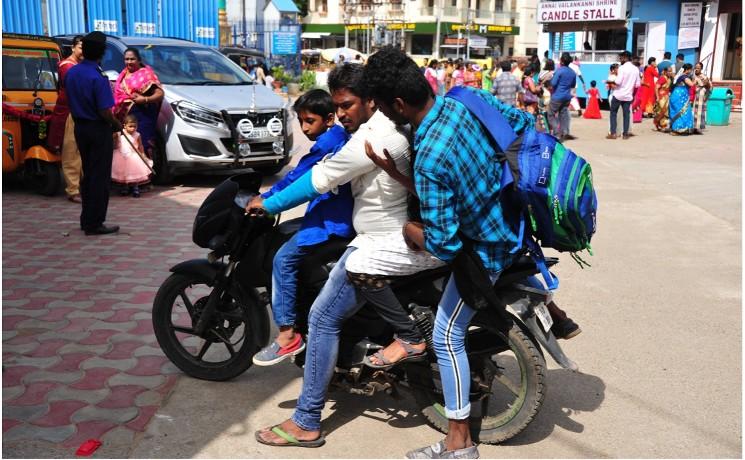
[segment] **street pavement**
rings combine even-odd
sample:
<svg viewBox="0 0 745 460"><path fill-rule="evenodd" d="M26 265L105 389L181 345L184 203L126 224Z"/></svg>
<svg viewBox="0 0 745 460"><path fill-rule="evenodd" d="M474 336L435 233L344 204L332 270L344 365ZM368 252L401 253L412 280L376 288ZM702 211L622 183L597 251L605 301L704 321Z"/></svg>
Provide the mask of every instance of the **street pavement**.
<svg viewBox="0 0 745 460"><path fill-rule="evenodd" d="M233 381L220 383L195 380L180 373L162 354L152 332L150 311L154 294L173 264L206 254L191 242L191 224L197 207L220 177L185 177L168 187L156 187L138 199L112 195L107 222L123 226L119 235L84 237L78 226L79 206L58 197L47 198L5 186L2 199L3 458L71 458L81 442L95 437L103 442L94 458L402 458L407 450L437 441L443 436L425 424L410 396L398 401L386 396L365 397L331 393L323 415L327 444L319 449L279 449L257 444L252 433L290 417L301 385L302 371L290 362L268 368L253 367ZM570 458L623 457L682 458L741 457L742 438L741 387L741 116L735 113L730 127L710 127L704 136L676 137L652 132L650 119L634 125L631 140L605 140L608 111L602 120L573 119L572 131L580 138L566 144L592 163L599 202L598 232L593 241L594 256L586 257L592 268L581 269L564 255L557 271L562 280L556 299L582 327L584 333L561 345L580 366L580 373L561 369L547 357L547 396L539 414L523 433L499 446L479 446L483 458ZM297 151L307 151L308 142L298 142ZM295 125L297 141L303 137Z"/></svg>

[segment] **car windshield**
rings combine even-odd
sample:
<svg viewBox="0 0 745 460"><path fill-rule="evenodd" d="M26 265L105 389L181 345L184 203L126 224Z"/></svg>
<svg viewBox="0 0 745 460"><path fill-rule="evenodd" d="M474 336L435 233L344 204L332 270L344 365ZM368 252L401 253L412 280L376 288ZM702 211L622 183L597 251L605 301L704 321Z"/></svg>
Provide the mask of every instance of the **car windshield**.
<svg viewBox="0 0 745 460"><path fill-rule="evenodd" d="M194 48L179 46L169 46L148 45L144 46L136 46L140 53L142 60L153 69L163 84L178 85L247 85L252 83L250 78L244 71L225 56L209 48Z"/></svg>
<svg viewBox="0 0 745 460"><path fill-rule="evenodd" d="M58 52L51 50L23 48L4 48L2 52L2 85L4 90L56 90L57 86L56 75L56 69L59 58Z"/></svg>

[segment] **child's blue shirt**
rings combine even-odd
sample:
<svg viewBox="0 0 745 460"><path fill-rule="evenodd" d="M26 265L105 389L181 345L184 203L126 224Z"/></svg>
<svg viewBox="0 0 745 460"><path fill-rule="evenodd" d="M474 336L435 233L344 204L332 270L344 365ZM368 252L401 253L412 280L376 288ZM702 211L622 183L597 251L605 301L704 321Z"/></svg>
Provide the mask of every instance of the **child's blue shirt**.
<svg viewBox="0 0 745 460"><path fill-rule="evenodd" d="M308 204L297 239L297 246L310 246L327 241L332 234L341 237L351 237L355 234L352 223L353 199L349 183L338 187L338 193L330 192L317 197ZM291 171L268 191L260 196L265 199L282 190L301 177L323 158L330 154L334 154L344 146L350 136L341 126L335 125L318 137L310 152L301 158L296 168Z"/></svg>

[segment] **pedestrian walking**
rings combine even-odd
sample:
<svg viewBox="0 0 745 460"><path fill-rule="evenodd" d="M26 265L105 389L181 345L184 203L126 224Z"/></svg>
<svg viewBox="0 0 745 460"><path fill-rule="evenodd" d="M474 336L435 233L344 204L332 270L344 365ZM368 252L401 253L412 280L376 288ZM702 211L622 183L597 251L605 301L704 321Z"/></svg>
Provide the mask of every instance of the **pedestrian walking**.
<svg viewBox="0 0 745 460"><path fill-rule="evenodd" d="M670 97L670 112L671 134L676 135L690 134L694 130L693 111L691 105L690 92L690 88L695 86L694 78L691 64L685 63L681 69L681 75L676 78L673 90Z"/></svg>
<svg viewBox="0 0 745 460"><path fill-rule="evenodd" d="M655 127L658 131L669 132L670 127L669 108L670 93L671 93L674 76L674 70L669 64L661 73L660 77L657 81L656 86L656 95L657 101L655 105L655 116L653 120Z"/></svg>
<svg viewBox="0 0 745 460"><path fill-rule="evenodd" d="M436 59L431 59L425 69L424 74L431 88L432 88L433 94L438 94L437 72L437 68L438 62Z"/></svg>
<svg viewBox="0 0 745 460"><path fill-rule="evenodd" d="M511 72L511 63L505 60L500 63L500 65L502 72L494 81L491 92L501 101L512 106L516 106L518 97L518 93L522 94L523 90L522 90L520 81Z"/></svg>
<svg viewBox="0 0 745 460"><path fill-rule="evenodd" d="M643 78L640 91L641 93L641 107L643 112L643 116L648 117L654 116L654 106L656 99L655 82L660 75L657 67L656 60L653 56L648 59L648 64L643 73Z"/></svg>
<svg viewBox="0 0 745 460"><path fill-rule="evenodd" d="M577 138L570 134L570 124L569 105L572 98L572 90L576 84L576 74L569 66L571 59L569 53L563 53L560 58L561 65L552 78L551 83L553 90L549 106L549 122L552 132L561 140L569 140Z"/></svg>
<svg viewBox="0 0 745 460"><path fill-rule="evenodd" d="M135 199L140 197L140 186L149 183L152 164L152 161L146 158L141 136L137 130L138 124L137 118L132 113L125 117L123 131L116 141L113 155L111 180L120 185L120 195L125 196L131 194Z"/></svg>
<svg viewBox="0 0 745 460"><path fill-rule="evenodd" d="M51 124L48 137L48 142L51 148L61 153L62 172L66 187L65 192L68 200L77 203L81 203L80 190L80 183L82 172L82 165L74 134L74 122L70 112L64 81L68 71L83 60L82 45L83 36L79 35L73 38L70 56L58 63L58 76L59 86L58 97L53 111Z"/></svg>
<svg viewBox="0 0 745 460"><path fill-rule="evenodd" d="M616 139L618 111L621 107L623 115L623 139L629 139L630 119L630 109L635 90L640 87L640 76L638 68L631 61L631 53L625 51L619 54L619 59L622 64L619 68L610 109L610 133L605 137L608 139Z"/></svg>
<svg viewBox="0 0 745 460"><path fill-rule="evenodd" d="M83 175L80 189L82 200L82 210L80 218L80 226L87 236L112 233L119 231L119 225L104 226L108 206L113 154L113 133L121 130L121 124L113 115L114 99L109 81L98 64L106 49L106 37L102 32L94 31L83 37L82 48L84 60L69 70L65 78L65 83L71 113L75 122L74 134L81 155Z"/></svg>
<svg viewBox="0 0 745 460"><path fill-rule="evenodd" d="M699 62L694 66L694 75L695 91L693 104L694 124L694 134L702 134L706 126L705 116L706 114L706 103L710 94L712 86L710 80L703 72L703 63Z"/></svg>

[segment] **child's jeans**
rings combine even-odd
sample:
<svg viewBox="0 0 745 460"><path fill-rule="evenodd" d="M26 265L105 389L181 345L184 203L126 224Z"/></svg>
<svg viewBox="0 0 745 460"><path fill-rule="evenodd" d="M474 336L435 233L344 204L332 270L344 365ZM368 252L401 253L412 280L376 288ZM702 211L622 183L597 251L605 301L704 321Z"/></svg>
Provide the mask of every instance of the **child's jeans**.
<svg viewBox="0 0 745 460"><path fill-rule="evenodd" d="M297 288L297 276L300 263L312 247L297 246L297 233L283 245L276 254L273 261L272 284L272 310L275 323L278 327L295 325L296 309L295 303Z"/></svg>

